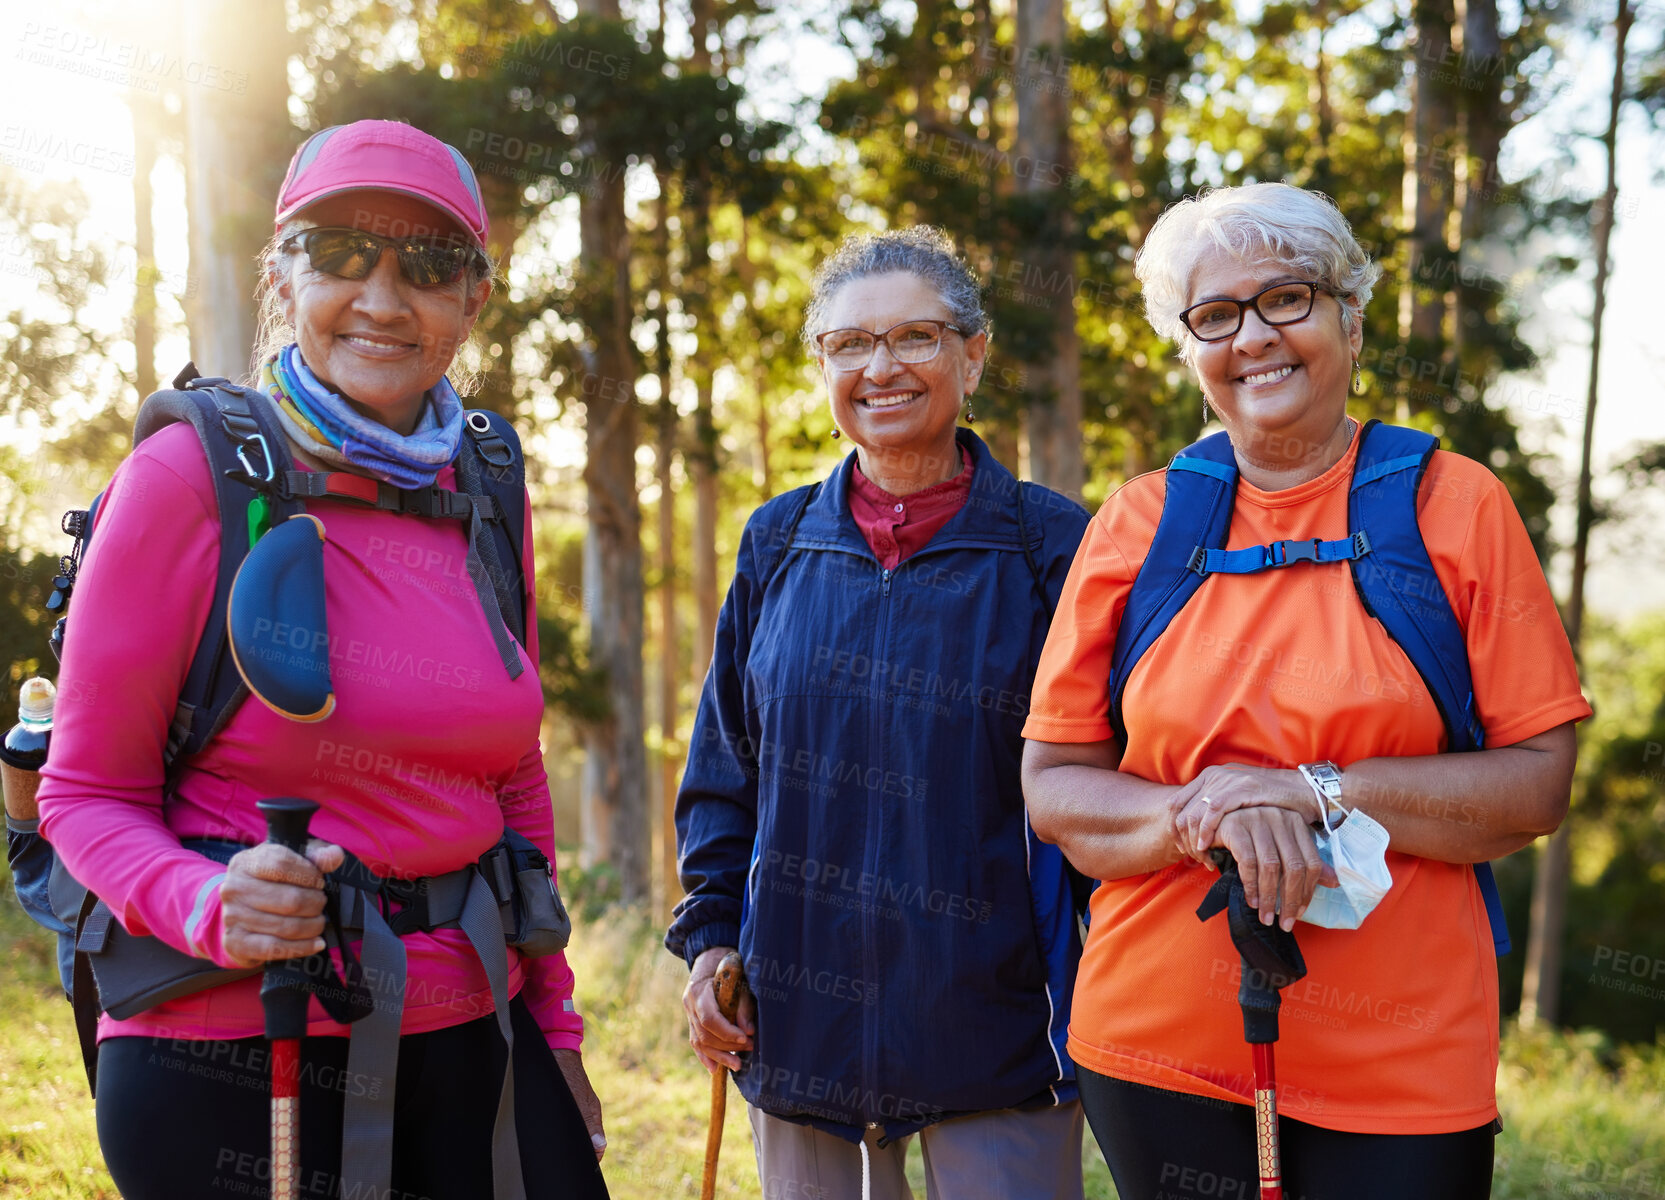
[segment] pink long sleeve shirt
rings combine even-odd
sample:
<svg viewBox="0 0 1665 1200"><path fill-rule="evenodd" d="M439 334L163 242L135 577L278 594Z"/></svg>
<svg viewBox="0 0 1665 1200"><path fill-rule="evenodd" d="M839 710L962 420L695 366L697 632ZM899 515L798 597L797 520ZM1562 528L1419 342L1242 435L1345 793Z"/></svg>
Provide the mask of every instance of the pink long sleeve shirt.
<svg viewBox="0 0 1665 1200"><path fill-rule="evenodd" d="M339 501L311 502L308 510L323 521L329 656L338 705L328 719L309 724L287 720L252 697L183 772L164 801L162 750L188 666L206 621L217 572L220 522L207 462L192 427L173 424L137 447L111 481L78 579L62 667L52 751L39 795L42 831L74 876L107 902L125 927L226 966L219 889L226 868L180 846L180 838L212 838L256 844L266 835L257 800L284 795L318 802L311 834L349 849L378 873L408 877L446 873L470 863L499 839L506 821L554 859L550 798L539 745L543 699L537 671L532 572L527 570L528 635L519 679L508 679L467 571L463 522L397 515ZM427 1032L481 1017L494 1009L484 971L462 931L453 929L404 937L409 962L402 1032ZM257 1036L263 1028L257 976L166 1003L126 1021L101 1017L99 1035L215 1039ZM510 950L509 991L521 993L553 1048L578 1048L583 1025L571 1002L573 978L563 955L530 959ZM312 1001L310 1035L346 1035ZM446 467L437 483L454 490L454 472Z"/></svg>

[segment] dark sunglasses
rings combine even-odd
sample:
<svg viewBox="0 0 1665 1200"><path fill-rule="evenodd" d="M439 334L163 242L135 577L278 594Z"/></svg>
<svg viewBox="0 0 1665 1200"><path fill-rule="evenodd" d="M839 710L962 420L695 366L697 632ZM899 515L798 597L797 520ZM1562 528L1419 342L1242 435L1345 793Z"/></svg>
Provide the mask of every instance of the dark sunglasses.
<svg viewBox="0 0 1665 1200"><path fill-rule="evenodd" d="M389 238L353 228L324 227L301 231L283 242L285 251L297 244L304 249L314 269L347 280L363 280L376 266L384 249L393 248L403 277L418 288L451 285L472 271L482 277L488 269L485 255L476 247L451 237L421 237Z"/></svg>

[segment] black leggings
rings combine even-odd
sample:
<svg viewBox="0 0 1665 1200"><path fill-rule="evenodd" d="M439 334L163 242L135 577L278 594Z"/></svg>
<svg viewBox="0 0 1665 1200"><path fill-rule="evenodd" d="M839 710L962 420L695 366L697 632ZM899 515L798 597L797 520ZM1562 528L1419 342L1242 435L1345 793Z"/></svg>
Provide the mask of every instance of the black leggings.
<svg viewBox="0 0 1665 1200"><path fill-rule="evenodd" d="M264 1037L214 1042L118 1036L100 1044L96 1112L100 1145L115 1184L126 1200L227 1200L232 1197L267 1197L269 1186L270 1057ZM481 1200L492 1195L490 1147L505 1056L495 1017L400 1039L390 1194L374 1200ZM529 1200L605 1200L607 1192L583 1119L544 1037L519 997L510 1003L515 1042L515 1112L520 1156ZM302 1041L300 1195L306 1200L338 1200L343 1098L352 1085L346 1073L347 1039L311 1036Z"/></svg>
<svg viewBox="0 0 1665 1200"><path fill-rule="evenodd" d="M1259 1196L1253 1108L1113 1079L1076 1066L1083 1108L1123 1200L1255 1200ZM1290 1200L1478 1200L1490 1195L1494 1136L1492 1123L1462 1132L1427 1135L1376 1135L1331 1131L1283 1117L1279 1121L1284 1194Z"/></svg>

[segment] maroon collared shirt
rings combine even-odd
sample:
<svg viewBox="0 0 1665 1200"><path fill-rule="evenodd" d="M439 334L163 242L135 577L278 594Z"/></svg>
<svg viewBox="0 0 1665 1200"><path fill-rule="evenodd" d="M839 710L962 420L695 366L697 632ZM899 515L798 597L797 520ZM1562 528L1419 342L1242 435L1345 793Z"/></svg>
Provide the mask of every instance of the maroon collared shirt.
<svg viewBox="0 0 1665 1200"><path fill-rule="evenodd" d="M892 569L921 549L965 504L969 496L973 472L971 455L961 446L963 469L956 477L907 496L895 496L868 479L857 464L851 474L848 501L853 518L882 567Z"/></svg>

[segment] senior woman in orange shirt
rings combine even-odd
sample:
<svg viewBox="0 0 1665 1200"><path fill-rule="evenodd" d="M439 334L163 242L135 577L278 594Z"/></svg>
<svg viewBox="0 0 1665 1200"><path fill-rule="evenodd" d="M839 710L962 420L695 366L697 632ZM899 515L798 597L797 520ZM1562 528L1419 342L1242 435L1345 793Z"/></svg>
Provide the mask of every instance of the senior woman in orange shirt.
<svg viewBox="0 0 1665 1200"><path fill-rule="evenodd" d="M1476 864L1507 854L1554 830L1565 813L1575 755L1574 723L1590 713L1535 552L1505 488L1483 465L1436 449L1427 436L1352 419L1346 409L1376 267L1327 198L1280 183L1217 190L1170 207L1148 237L1137 266L1154 328L1178 342L1224 432L1117 490L1093 519L1076 558L1038 670L1024 762L1025 793L1037 835L1060 845L1077 868L1099 879L1068 1040L1090 1122L1124 1196L1254 1195L1255 1121L1237 997L1240 966L1222 921L1200 922L1195 910L1212 881L1208 851L1229 850L1261 922L1291 929L1335 876L1321 857L1316 822L1380 823L1391 886L1356 928L1299 925L1308 976L1285 991L1278 1061L1287 1194L1311 1200L1487 1196L1492 1166L1498 1026L1494 946ZM1397 614L1450 622L1455 653L1441 662L1473 675L1468 704L1422 676L1427 654L1409 654ZM1190 599L1161 609L1142 598L1177 542L1185 541L1172 580ZM1386 561L1392 541L1422 548L1431 567L1424 578ZM1382 514L1395 487L1404 505L1398 524ZM1380 452L1388 445L1424 444L1421 456ZM1191 497L1213 495L1219 519Z"/></svg>

